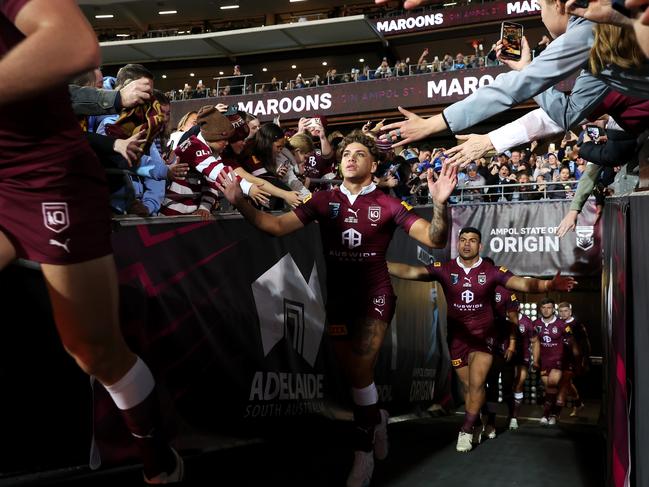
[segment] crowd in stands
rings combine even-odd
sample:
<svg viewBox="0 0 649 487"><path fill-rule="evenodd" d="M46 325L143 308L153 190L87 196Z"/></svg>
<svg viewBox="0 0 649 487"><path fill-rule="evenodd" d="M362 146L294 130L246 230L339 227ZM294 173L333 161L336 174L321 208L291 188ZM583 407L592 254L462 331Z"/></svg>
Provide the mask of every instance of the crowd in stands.
<svg viewBox="0 0 649 487"><path fill-rule="evenodd" d="M167 96L172 100L217 97L239 94L248 94L310 88L326 85L365 81L387 78L497 66L501 64L495 55L495 43L487 53L481 43L472 54L457 53L454 57L450 53L430 57L428 48L424 49L414 64L410 57L397 60L392 66L386 56L376 68L365 63L362 68L353 67L348 71L339 73L337 68L330 68L322 76L318 74L308 77L300 73L293 79L282 81L273 76L269 82L255 83L253 75L243 75L239 65L235 65L232 76L220 77L214 88L207 87L201 79L194 87L186 83L183 89L168 92ZM535 56L541 53L550 42L548 36L543 36L533 50Z"/></svg>
<svg viewBox="0 0 649 487"><path fill-rule="evenodd" d="M119 92L124 101L133 87L147 93L140 98L137 105L107 114L79 114L80 121L90 137L110 137L110 150L103 152L102 160L109 171L112 195L111 205L116 215L129 215L143 217L162 215L192 215L207 219L218 209L230 209L226 201L220 201L215 183L217 175L222 170L232 171L240 178L251 200L262 209L277 210L296 208L311 192L331 189L338 181L338 144L345 135L338 131L328 132L327 118L316 114L301 118L296 129L286 130L274 123L261 124L254 116L238 110L237 106L208 105L199 111L186 113L173 131L168 129L170 102L166 96L153 88L153 75L141 65L127 65L119 71L117 78L105 77L95 71L77 79L71 89L77 112L88 103L81 90L91 90L102 95ZM480 158L468 164L459 172L457 189L451 199L451 203L486 203L551 199L572 199L575 195L577 183L585 172L587 161L580 156L580 147L587 142L604 143L606 139L603 121L598 121L597 141L585 125L579 137L571 131L556 147L552 142L543 151L535 141L529 147ZM425 141L398 148L381 139L383 123L367 122L360 130L376 138L382 158L374 180L380 188L411 204L429 204L426 174L430 168L435 176L441 168L446 148L433 146ZM595 193L601 204L607 186L617 172L609 167L597 184Z"/></svg>

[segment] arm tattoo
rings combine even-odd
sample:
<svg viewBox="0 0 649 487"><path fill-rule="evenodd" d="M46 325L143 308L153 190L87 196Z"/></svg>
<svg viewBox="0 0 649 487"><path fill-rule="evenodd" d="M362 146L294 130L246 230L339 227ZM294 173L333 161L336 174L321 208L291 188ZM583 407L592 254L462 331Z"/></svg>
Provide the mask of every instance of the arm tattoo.
<svg viewBox="0 0 649 487"><path fill-rule="evenodd" d="M441 204L437 203L434 203L433 208L433 214L429 230L429 236L434 248L444 248L446 245L448 237L448 216L446 203Z"/></svg>

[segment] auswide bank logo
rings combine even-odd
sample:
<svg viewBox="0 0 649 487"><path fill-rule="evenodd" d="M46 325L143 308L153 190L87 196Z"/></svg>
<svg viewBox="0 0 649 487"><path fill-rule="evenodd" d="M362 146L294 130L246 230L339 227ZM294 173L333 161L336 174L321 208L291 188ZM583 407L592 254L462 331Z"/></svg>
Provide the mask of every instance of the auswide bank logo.
<svg viewBox="0 0 649 487"><path fill-rule="evenodd" d="M297 353L301 356L313 367L316 360L322 339L325 319L325 311L315 262L307 284L291 255L287 254L270 269L258 278L251 286L259 319L264 357L268 355L276 344L283 339L287 339Z"/></svg>

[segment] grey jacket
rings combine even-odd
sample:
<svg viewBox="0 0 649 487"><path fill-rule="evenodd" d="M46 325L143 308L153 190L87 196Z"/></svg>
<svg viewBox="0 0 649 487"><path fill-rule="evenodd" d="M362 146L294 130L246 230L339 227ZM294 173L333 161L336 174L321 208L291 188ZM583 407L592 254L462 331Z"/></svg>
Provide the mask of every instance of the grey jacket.
<svg viewBox="0 0 649 487"><path fill-rule="evenodd" d="M450 129L455 133L461 132L474 125L540 94L582 68L588 60L594 37L593 30L593 23L583 18L571 17L566 32L557 38L522 71L512 71L499 75L494 82L477 90L467 98L448 107L443 111L443 115Z"/></svg>
<svg viewBox="0 0 649 487"><path fill-rule="evenodd" d="M69 85L69 91L72 102L73 111L77 115L106 115L118 113L121 108L121 98L118 90L109 90L99 89L92 87L83 87L75 85Z"/></svg>

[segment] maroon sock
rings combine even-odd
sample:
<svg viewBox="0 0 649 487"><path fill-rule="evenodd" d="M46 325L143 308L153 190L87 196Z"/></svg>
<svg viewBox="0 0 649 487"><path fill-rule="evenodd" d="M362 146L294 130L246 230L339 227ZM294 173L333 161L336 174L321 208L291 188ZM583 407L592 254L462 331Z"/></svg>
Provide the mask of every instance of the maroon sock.
<svg viewBox="0 0 649 487"><path fill-rule="evenodd" d="M551 414L557 417L559 417L564 404L557 401L552 409Z"/></svg>
<svg viewBox="0 0 649 487"><path fill-rule="evenodd" d="M478 421L480 417L478 413L473 413L465 412L464 421L460 431L467 433L473 433L474 425Z"/></svg>
<svg viewBox="0 0 649 487"><path fill-rule="evenodd" d="M511 415L512 418L517 418L520 412L520 410L522 403L522 399L518 399L514 398L512 402L513 402L512 410Z"/></svg>
<svg viewBox="0 0 649 487"><path fill-rule="evenodd" d="M163 431L159 402L155 387L148 397L132 408L120 412L140 451L142 458L144 474L150 479L163 472L171 473L175 468L175 458L168 444L167 439Z"/></svg>
<svg viewBox="0 0 649 487"><path fill-rule="evenodd" d="M556 401L556 398L557 394L555 393L546 393L545 398L543 414L543 417L549 417L550 414Z"/></svg>
<svg viewBox="0 0 649 487"><path fill-rule="evenodd" d="M381 422L380 410L377 403L367 406L354 405L354 423L355 429L354 440L354 449L368 452L373 450L374 431L374 427Z"/></svg>

